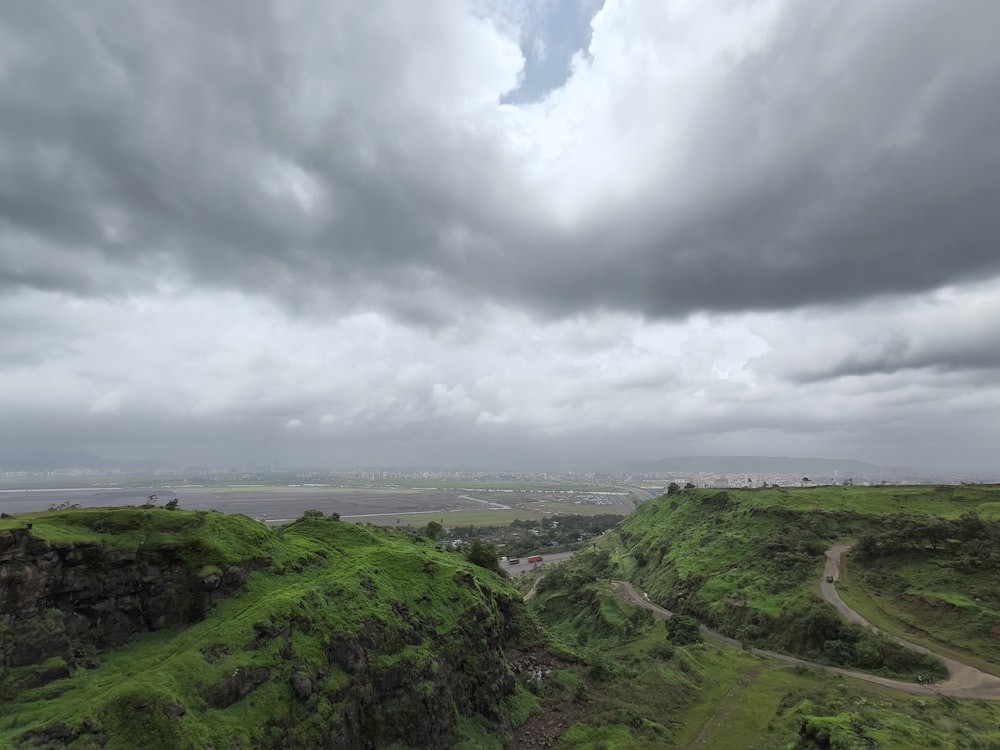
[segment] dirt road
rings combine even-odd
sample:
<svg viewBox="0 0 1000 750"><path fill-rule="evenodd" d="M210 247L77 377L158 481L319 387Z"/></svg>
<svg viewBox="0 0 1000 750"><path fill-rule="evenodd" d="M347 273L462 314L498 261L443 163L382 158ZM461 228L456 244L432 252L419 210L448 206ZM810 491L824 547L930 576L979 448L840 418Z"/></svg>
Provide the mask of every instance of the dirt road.
<svg viewBox="0 0 1000 750"><path fill-rule="evenodd" d="M772 651L752 648L751 652L760 656L771 658L786 664L820 669L845 676L888 687L915 695L931 695L940 694L963 698L1000 700L1000 679L957 661L942 657L949 671L949 678L945 681L932 686L911 683L812 662ZM618 580L614 585L618 595L650 610L660 617L669 618L673 613L650 602L636 591L630 583ZM827 570L824 574L824 584L826 575L838 575L829 572L830 560L835 559L835 570L839 571L840 557L848 547L844 545L837 545L828 552ZM700 625L701 631L706 638L738 647L740 642ZM848 619L872 627L837 597L840 606L831 601L843 613L846 609ZM923 648L901 641L904 645L926 652Z"/></svg>
<svg viewBox="0 0 1000 750"><path fill-rule="evenodd" d="M835 544L826 551L827 560L823 577L820 582L820 591L823 599L836 608L839 613L849 621L886 635L906 647L922 653L933 654L943 661L949 673L948 679L934 686L934 692L960 697L1000 700L1000 677L986 673L974 667L898 637L885 633L873 625L843 602L836 590L836 581L840 578L842 556L852 547L848 544Z"/></svg>

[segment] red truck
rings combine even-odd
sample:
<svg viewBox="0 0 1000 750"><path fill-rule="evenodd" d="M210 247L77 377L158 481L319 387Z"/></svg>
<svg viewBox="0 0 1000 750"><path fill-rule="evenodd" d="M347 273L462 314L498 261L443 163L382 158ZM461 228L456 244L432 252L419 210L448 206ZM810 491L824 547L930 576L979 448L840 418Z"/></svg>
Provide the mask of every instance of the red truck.
<svg viewBox="0 0 1000 750"><path fill-rule="evenodd" d="M528 556L527 561L529 563L537 563L542 562L543 558L539 555Z"/></svg>

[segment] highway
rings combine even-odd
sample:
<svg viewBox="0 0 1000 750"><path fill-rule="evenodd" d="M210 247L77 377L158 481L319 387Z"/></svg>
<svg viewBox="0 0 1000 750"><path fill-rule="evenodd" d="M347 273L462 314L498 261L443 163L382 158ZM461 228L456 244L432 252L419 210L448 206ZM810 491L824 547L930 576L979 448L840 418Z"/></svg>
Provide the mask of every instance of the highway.
<svg viewBox="0 0 1000 750"><path fill-rule="evenodd" d="M512 565L505 561L501 561L501 567L508 572L511 577L533 570L536 567L560 562L570 558L576 553L572 552L560 552L562 553L542 554L542 562L538 563L527 563L527 556L521 557L519 564Z"/></svg>

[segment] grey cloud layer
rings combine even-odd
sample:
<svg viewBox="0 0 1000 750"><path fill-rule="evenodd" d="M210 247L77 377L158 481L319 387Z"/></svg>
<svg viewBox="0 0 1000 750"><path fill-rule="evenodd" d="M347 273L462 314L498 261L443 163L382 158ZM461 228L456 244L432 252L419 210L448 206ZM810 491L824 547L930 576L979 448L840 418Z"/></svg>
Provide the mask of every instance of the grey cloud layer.
<svg viewBox="0 0 1000 750"><path fill-rule="evenodd" d="M21 2L4 5L0 59L0 285L63 290L82 295L133 292L163 273L270 295L287 304L333 309L384 309L401 319L434 326L448 323L462 306L489 299L563 315L599 306L663 318L700 310L775 309L920 290L999 273L1000 198L1000 48L994 44L1000 6L976 1L956 10L937 3L835 3L823 9L789 3L763 47L731 62L722 77L708 78L680 159L658 169L654 147L643 179L624 192L609 193L597 211L568 228L547 208L552 197L532 184L489 116L502 110L495 100L517 82L495 58L517 48L488 47L489 25L474 27L448 14L448 4L288 3L276 6L162 4ZM621 117L656 144L657 123L644 121L650 111L638 100ZM600 57L576 72L577 77L600 74ZM573 160L584 164L596 154L576 153Z"/></svg>
<svg viewBox="0 0 1000 750"><path fill-rule="evenodd" d="M14 0L0 6L0 458L85 448L103 456L164 457L194 463L269 457L295 464L398 463L535 466L719 452L847 455L890 463L990 465L1000 419L1000 124L999 5L973 0L956 9L931 0L833 3L608 1L594 19L590 55L575 58L569 80L542 101L518 107L498 103L519 84L523 17L535 7L520 0L397 2L147 3Z"/></svg>

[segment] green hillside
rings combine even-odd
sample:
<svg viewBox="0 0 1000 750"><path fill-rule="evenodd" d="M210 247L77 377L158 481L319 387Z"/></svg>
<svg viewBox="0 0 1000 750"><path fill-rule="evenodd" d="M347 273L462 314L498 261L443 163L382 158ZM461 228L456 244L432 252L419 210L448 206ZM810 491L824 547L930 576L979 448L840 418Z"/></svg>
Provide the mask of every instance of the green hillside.
<svg viewBox="0 0 1000 750"><path fill-rule="evenodd" d="M653 600L670 609L693 615L705 624L743 642L796 654L813 660L913 679L929 673L941 675L941 668L894 643L843 623L833 610L819 599L817 583L823 568L824 552L835 540L862 539L889 529L906 530L913 519L956 519L976 513L991 513L1000 494L992 487L835 487L713 490L693 489L645 503L618 527L619 557L624 574L643 587ZM981 522L992 528L993 520Z"/></svg>
<svg viewBox="0 0 1000 750"><path fill-rule="evenodd" d="M884 556L852 556L849 563L859 590L875 559L888 566L888 553L906 538L905 553L916 560L932 550L938 557L926 564L981 566L991 561L990 521L984 519L1000 495L999 487L837 487L746 490L691 490L649 501L597 543L557 569L537 571L518 586L534 592L528 605L543 624L582 655L584 666L562 670L538 690L543 706L527 727L545 727L544 714L569 720L552 745L560 749L699 748L703 750L818 750L822 748L905 750L920 747L955 749L1000 747L1000 703L935 695L934 687L917 696L808 667L788 665L738 646L678 637L690 628L664 628L662 619L650 620L648 611L625 601L615 579L628 578L654 602L691 616L743 642L799 655L812 661L916 680L944 678L940 664L844 624L817 594L826 550L833 542L854 539L860 550L881 549ZM990 574L986 568L967 580L952 576L953 598L974 600ZM934 549L912 530L926 527L941 537L940 523L951 531Z"/></svg>
<svg viewBox="0 0 1000 750"><path fill-rule="evenodd" d="M154 508L126 508L33 514L5 520L0 528L0 562L4 573L0 599L0 642L5 660L0 683L0 747L142 748L274 748L447 746L489 728L500 738L524 702L506 656L523 636L534 637L531 622L523 617L520 595L496 574L436 548L429 540L394 530L354 525L323 517L306 517L275 533L247 517Z"/></svg>
<svg viewBox="0 0 1000 750"><path fill-rule="evenodd" d="M539 568L514 583L409 531L347 523L312 513L276 531L243 516L159 508L69 509L0 519L0 748L276 750L280 748L485 748L774 750L943 748L947 750L1000 747L1000 704L925 693L914 695L754 653L748 646L766 647L819 663L916 681L945 677L941 662L845 623L817 593L826 550L833 543L854 543L837 590L878 624L999 672L1000 487L834 487L727 490L689 489L649 501L565 564ZM691 617L668 620L628 600L627 579L653 603ZM737 646L700 639L697 621L738 640Z"/></svg>

